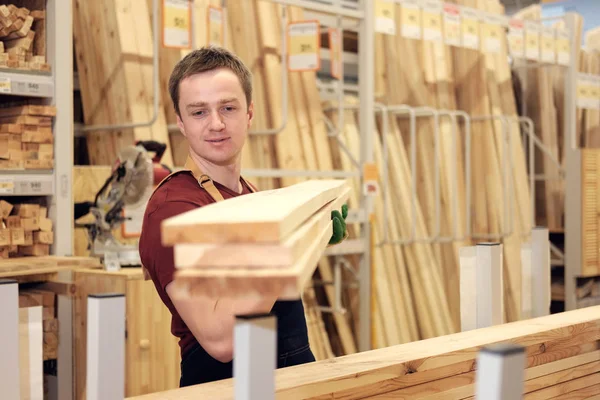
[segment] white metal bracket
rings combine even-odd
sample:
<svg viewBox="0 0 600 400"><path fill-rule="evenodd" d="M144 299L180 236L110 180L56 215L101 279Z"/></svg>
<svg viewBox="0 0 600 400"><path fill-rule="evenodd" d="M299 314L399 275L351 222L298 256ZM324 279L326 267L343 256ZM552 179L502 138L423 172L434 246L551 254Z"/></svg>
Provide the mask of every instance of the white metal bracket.
<svg viewBox="0 0 600 400"><path fill-rule="evenodd" d="M524 386L525 352L524 348L518 345L506 344L500 344L484 348L479 352L477 360L476 385L475 400L518 400L523 398Z"/></svg>
<svg viewBox="0 0 600 400"><path fill-rule="evenodd" d="M88 296L87 303L87 344L86 385L87 389L86 396L88 400L123 400L125 395L125 295L120 293L108 293L106 294L93 294Z"/></svg>
<svg viewBox="0 0 600 400"><path fill-rule="evenodd" d="M274 374L277 364L277 324L276 317L271 314L258 314L254 315L237 316L234 331L234 352L233 371L235 400L275 400L275 379Z"/></svg>
<svg viewBox="0 0 600 400"><path fill-rule="evenodd" d="M461 315L461 330L464 331L492 326L503 323L504 308L503 303L502 243L480 243L474 246L460 248L460 293Z"/></svg>
<svg viewBox="0 0 600 400"><path fill-rule="evenodd" d="M19 316L18 285L17 281L4 279L0 281L0 305L0 318L2 325L2 329L0 329L0 361L0 386L2 389L2 397L8 399L21 399L20 388L19 342Z"/></svg>

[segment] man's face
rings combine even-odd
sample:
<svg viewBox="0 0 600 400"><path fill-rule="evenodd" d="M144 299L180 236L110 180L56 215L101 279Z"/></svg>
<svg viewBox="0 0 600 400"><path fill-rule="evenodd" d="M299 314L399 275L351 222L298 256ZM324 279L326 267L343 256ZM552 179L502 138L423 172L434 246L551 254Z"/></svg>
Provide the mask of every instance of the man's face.
<svg viewBox="0 0 600 400"><path fill-rule="evenodd" d="M252 118L252 104L248 107L243 89L238 78L231 70L223 68L193 75L181 81L179 91L180 96L179 103L181 117L177 117L179 127L182 133L187 139L192 150L199 156L211 163L222 166L232 164L238 160L245 142Z"/></svg>

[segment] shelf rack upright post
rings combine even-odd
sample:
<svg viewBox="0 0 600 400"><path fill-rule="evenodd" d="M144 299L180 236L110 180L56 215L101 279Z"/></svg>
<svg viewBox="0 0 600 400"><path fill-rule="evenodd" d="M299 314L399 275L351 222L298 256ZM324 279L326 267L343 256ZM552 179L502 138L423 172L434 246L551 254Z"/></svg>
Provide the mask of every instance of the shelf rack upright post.
<svg viewBox="0 0 600 400"><path fill-rule="evenodd" d="M53 221L54 241L49 254L60 256L69 256L73 254L73 227L74 217L72 189L73 151L73 61L72 0L45 0L46 34L46 60L50 67L50 72L24 71L16 69L0 68L0 81L4 82L6 89L3 95L25 98L42 98L45 104L56 106L56 114L52 128L54 143L54 168L50 170L0 170L0 182L4 183L1 196L38 196L47 198L48 216ZM72 359L71 300L66 296L58 296L58 313L60 341L58 351L56 393L57 398L68 400L73 398L72 375Z"/></svg>

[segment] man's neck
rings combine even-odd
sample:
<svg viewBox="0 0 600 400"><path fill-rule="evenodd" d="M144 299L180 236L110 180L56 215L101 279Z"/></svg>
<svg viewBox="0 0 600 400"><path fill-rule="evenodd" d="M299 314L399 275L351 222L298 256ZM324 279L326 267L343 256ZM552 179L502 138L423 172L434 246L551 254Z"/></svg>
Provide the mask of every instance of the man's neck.
<svg viewBox="0 0 600 400"><path fill-rule="evenodd" d="M220 183L236 193L241 193L242 188L240 183L241 165L239 161L229 165L223 166L216 165L202 158L191 152L190 156L192 160L202 172L208 175L212 180Z"/></svg>

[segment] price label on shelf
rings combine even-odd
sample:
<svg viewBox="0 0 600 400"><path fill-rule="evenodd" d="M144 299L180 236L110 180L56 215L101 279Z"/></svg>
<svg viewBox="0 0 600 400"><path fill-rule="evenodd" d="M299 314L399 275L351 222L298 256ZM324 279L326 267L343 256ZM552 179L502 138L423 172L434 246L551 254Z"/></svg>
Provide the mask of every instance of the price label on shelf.
<svg viewBox="0 0 600 400"><path fill-rule="evenodd" d="M598 78L587 74L580 74L577 79L577 107L585 109L597 109L600 105L600 98L595 98L594 93L598 91L595 88L596 84Z"/></svg>
<svg viewBox="0 0 600 400"><path fill-rule="evenodd" d="M189 0L163 0L163 30L163 46L168 48L191 49L192 34L191 25L191 4Z"/></svg>
<svg viewBox="0 0 600 400"><path fill-rule="evenodd" d="M363 190L365 195L370 196L375 196L379 195L380 191L378 180L378 169L376 164L372 163L368 163L363 165L363 174L364 178L363 182Z"/></svg>
<svg viewBox="0 0 600 400"><path fill-rule="evenodd" d="M422 3L422 15L423 37L425 40L432 41L442 41L443 37L442 31L443 25L442 19L443 5L440 1L434 0L429 0Z"/></svg>
<svg viewBox="0 0 600 400"><path fill-rule="evenodd" d="M551 27L542 26L540 39L541 39L540 47L541 55L541 61L547 63L555 63L556 59L555 38L554 29Z"/></svg>
<svg viewBox="0 0 600 400"><path fill-rule="evenodd" d="M421 9L418 0L397 0L400 5L401 27L401 35L406 38L415 39L422 39L422 28Z"/></svg>
<svg viewBox="0 0 600 400"><path fill-rule="evenodd" d="M335 28L329 28L328 30L329 44L331 57L330 58L330 64L331 76L336 79L341 79L342 72L341 71L342 54L341 53L341 36L339 30Z"/></svg>
<svg viewBox="0 0 600 400"><path fill-rule="evenodd" d="M480 45L480 12L475 9L467 7L462 7L461 10L462 34L462 46L465 48L474 49L478 50Z"/></svg>
<svg viewBox="0 0 600 400"><path fill-rule="evenodd" d="M217 46L224 46L224 35L223 14L223 10L219 7L208 5L207 21L208 33L207 35L209 44Z"/></svg>
<svg viewBox="0 0 600 400"><path fill-rule="evenodd" d="M445 44L452 46L457 46L457 47L461 45L461 26L460 11L458 6L454 4L448 3L444 3L443 9L444 23L444 40Z"/></svg>
<svg viewBox="0 0 600 400"><path fill-rule="evenodd" d="M291 23L288 26L289 59L288 66L289 71L308 71L319 70L321 61L320 54L320 25L318 21L300 21Z"/></svg>
<svg viewBox="0 0 600 400"><path fill-rule="evenodd" d="M375 32L391 35L396 35L395 7L395 0L375 0Z"/></svg>
<svg viewBox="0 0 600 400"><path fill-rule="evenodd" d="M590 80L590 108L596 110L600 109L600 76L593 76Z"/></svg>
<svg viewBox="0 0 600 400"><path fill-rule="evenodd" d="M503 28L504 21L500 15L489 14L485 13L483 17L483 21L481 29L482 33L483 41L484 51L491 53L499 53L501 49L501 41L504 31L503 33L504 26Z"/></svg>
<svg viewBox="0 0 600 400"><path fill-rule="evenodd" d="M6 94L10 94L12 90L11 83L11 79L6 77L0 77L0 93Z"/></svg>
<svg viewBox="0 0 600 400"><path fill-rule="evenodd" d="M558 29L556 33L556 38L555 42L557 59L557 63L564 66L568 66L570 63L571 52L570 43L569 31L565 29Z"/></svg>
<svg viewBox="0 0 600 400"><path fill-rule="evenodd" d="M530 21L525 21L525 57L529 60L536 61L540 61L540 27L538 23Z"/></svg>
<svg viewBox="0 0 600 400"><path fill-rule="evenodd" d="M509 50L512 57L517 58L524 58L525 54L525 36L524 21L517 19L511 19L509 22L508 40Z"/></svg>
<svg viewBox="0 0 600 400"><path fill-rule="evenodd" d="M14 187L15 187L14 183L14 179L9 177L0 177L0 194L14 194Z"/></svg>

